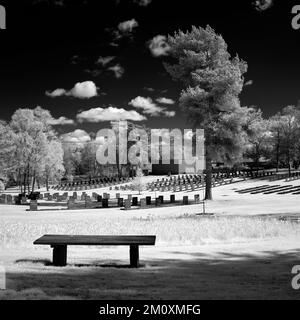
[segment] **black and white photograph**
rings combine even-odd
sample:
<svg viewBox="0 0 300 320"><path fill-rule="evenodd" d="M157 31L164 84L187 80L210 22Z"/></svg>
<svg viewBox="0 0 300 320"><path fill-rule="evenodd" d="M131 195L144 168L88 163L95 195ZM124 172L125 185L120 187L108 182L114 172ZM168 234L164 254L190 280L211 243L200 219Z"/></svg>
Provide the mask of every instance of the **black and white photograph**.
<svg viewBox="0 0 300 320"><path fill-rule="evenodd" d="M136 317L154 319L159 315L167 319L173 315L199 318L203 300L300 300L300 1L266 0L223 1L169 0L0 0L0 311L3 300L54 300L99 301L97 312L90 319L128 319ZM135 309L123 301L142 302L143 309ZM151 301L170 302L155 306Z"/></svg>

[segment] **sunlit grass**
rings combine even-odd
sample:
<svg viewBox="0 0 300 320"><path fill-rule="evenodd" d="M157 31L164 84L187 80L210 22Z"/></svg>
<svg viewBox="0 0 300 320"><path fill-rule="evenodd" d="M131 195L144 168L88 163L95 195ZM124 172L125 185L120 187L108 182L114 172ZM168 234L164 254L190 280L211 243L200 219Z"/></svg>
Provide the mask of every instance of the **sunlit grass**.
<svg viewBox="0 0 300 320"><path fill-rule="evenodd" d="M300 236L300 224L288 222L284 222L274 219L267 219L252 217L234 217L206 218L195 216L183 216L171 218L165 218L152 216L148 216L143 218L123 219L115 219L103 218L97 222L83 221L85 220L69 221L45 223L41 220L35 221L16 222L0 220L0 243L2 248L13 247L32 247L32 242L39 237L45 234L74 234L97 235L126 235L130 234L139 235L157 235L157 245L198 245L210 243L219 243L238 242L257 239L267 239L294 236Z"/></svg>

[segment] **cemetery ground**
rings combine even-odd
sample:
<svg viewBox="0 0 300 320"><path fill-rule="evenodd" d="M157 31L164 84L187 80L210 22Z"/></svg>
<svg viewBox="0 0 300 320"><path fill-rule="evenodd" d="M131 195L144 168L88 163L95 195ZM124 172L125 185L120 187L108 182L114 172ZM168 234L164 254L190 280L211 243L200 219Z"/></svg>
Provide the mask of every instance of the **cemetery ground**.
<svg viewBox="0 0 300 320"><path fill-rule="evenodd" d="M56 207L39 207L39 211L26 211L27 206L0 205L0 263L6 268L7 290L0 292L0 299L253 299L300 299L300 292L292 289L292 266L300 264L300 225L295 218L299 216L300 195L286 194L240 194L235 191L266 184L271 185L300 185L299 181L288 182L282 181L267 182L260 180L250 180L234 184L230 184L214 188L214 202L206 202L206 212L214 215L202 216L202 205L167 207L123 211L119 208L78 210L60 210ZM157 241L154 247L140 247L140 260L142 267L138 269L129 269L129 247L68 247L68 265L60 269L51 265L52 251L49 246L33 246L33 241L45 234L138 235L157 235ZM192 198L197 193L202 197L201 191L176 193L176 198L188 195ZM166 198L173 193L166 192L162 195ZM116 192L102 189L95 192ZM96 190L87 190L88 195ZM142 197L152 192L143 192ZM124 191L124 196L131 191Z"/></svg>

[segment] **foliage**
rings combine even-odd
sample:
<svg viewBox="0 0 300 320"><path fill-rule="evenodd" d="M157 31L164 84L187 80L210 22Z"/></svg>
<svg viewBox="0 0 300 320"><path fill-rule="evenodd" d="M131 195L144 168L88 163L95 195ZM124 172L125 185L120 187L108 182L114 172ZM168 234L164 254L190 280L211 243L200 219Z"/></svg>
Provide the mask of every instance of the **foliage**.
<svg viewBox="0 0 300 320"><path fill-rule="evenodd" d="M4 162L2 169L8 175L16 176L15 178L23 188L24 193L26 190L30 193L30 184L32 192L35 187L36 179L41 178L45 178L45 175L51 175L55 176L58 171L62 171L62 159L60 157L62 153L55 133L49 123L52 119L50 112L39 107L32 109L19 109L15 111L9 124L0 124L1 137L0 141L1 147L1 161ZM57 157L55 161L56 167L52 162L53 157Z"/></svg>
<svg viewBox="0 0 300 320"><path fill-rule="evenodd" d="M245 140L243 129L245 119L241 116L245 114L238 97L242 90L244 82L243 74L247 71L247 64L237 57L232 58L227 49L227 44L221 36L216 34L212 28L208 26L205 29L193 27L191 31L185 33L181 31L175 33L173 37L169 35L168 42L170 49L170 54L175 62L172 64L165 64L166 69L174 79L183 83L184 87L180 97L180 105L186 114L189 122L196 128L205 129L206 164L206 199L212 199L211 190L211 176L212 160L217 160L221 158L226 162L232 162L242 154Z"/></svg>

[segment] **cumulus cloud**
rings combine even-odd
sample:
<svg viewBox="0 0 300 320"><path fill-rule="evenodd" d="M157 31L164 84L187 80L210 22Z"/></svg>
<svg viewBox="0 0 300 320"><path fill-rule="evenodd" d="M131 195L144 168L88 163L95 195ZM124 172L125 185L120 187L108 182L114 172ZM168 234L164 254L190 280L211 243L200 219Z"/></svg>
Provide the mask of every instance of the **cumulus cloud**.
<svg viewBox="0 0 300 320"><path fill-rule="evenodd" d="M98 95L98 89L93 81L86 81L79 83L81 82L76 83L74 87L70 90L61 89L57 89L51 92L52 91L46 91L46 95L50 97L54 98L62 96L69 96L82 99L88 99L94 97Z"/></svg>
<svg viewBox="0 0 300 320"><path fill-rule="evenodd" d="M253 0L253 5L257 11L264 11L272 7L274 2L273 0L255 0L254 2Z"/></svg>
<svg viewBox="0 0 300 320"><path fill-rule="evenodd" d="M138 27L138 22L134 19L133 19L119 23L118 28L120 32L125 33L130 33L132 32L134 28Z"/></svg>
<svg viewBox="0 0 300 320"><path fill-rule="evenodd" d="M143 6L145 7L149 5L150 3L151 5L152 0L134 0L134 3L138 4L139 6Z"/></svg>
<svg viewBox="0 0 300 320"><path fill-rule="evenodd" d="M130 101L129 104L130 105L138 109L142 109L142 112L149 115L153 117L157 116L164 115L168 117L172 117L176 115L174 111L169 111L162 107L157 105L150 97L145 98L145 97L138 96Z"/></svg>
<svg viewBox="0 0 300 320"><path fill-rule="evenodd" d="M71 119L66 118L66 117L63 116L57 119L52 119L48 121L49 124L54 126L63 125L74 125L75 123L75 121Z"/></svg>
<svg viewBox="0 0 300 320"><path fill-rule="evenodd" d="M117 57L113 56L108 56L104 57L100 56L96 62L96 64L101 65L104 67L114 60Z"/></svg>
<svg viewBox="0 0 300 320"><path fill-rule="evenodd" d="M119 64L117 64L113 66L107 69L111 71L112 71L117 79L118 79L122 78L125 72L125 69Z"/></svg>
<svg viewBox="0 0 300 320"><path fill-rule="evenodd" d="M146 120L146 117L140 114L134 110L128 111L122 108L116 108L111 106L107 108L93 108L89 110L85 111L82 112L77 115L77 118L79 122L93 122L95 123L107 121L118 121L122 120L141 121Z"/></svg>
<svg viewBox="0 0 300 320"><path fill-rule="evenodd" d="M67 95L67 91L64 89L58 88L60 89L56 89L53 91L52 92L46 91L46 95L53 98L58 97L65 95Z"/></svg>
<svg viewBox="0 0 300 320"><path fill-rule="evenodd" d="M154 88L150 87L144 87L144 90L151 92L154 92L156 90Z"/></svg>
<svg viewBox="0 0 300 320"><path fill-rule="evenodd" d="M163 110L163 108L156 105L150 97L147 98L139 96L130 101L129 104L130 105L136 108L144 110L143 111L143 113L148 114L152 116L158 116Z"/></svg>
<svg viewBox="0 0 300 320"><path fill-rule="evenodd" d="M171 105L175 104L175 101L171 99L163 97L159 97L161 98L156 99L157 102L163 104Z"/></svg>
<svg viewBox="0 0 300 320"><path fill-rule="evenodd" d="M91 141L91 138L87 132L83 130L79 129L76 130L72 132L68 133L67 133L61 136L63 142L72 143L83 143Z"/></svg>
<svg viewBox="0 0 300 320"><path fill-rule="evenodd" d="M250 81L245 82L244 86L249 86L253 85L254 81L252 80L248 80Z"/></svg>
<svg viewBox="0 0 300 320"><path fill-rule="evenodd" d="M148 46L151 52L154 57L167 56L169 53L170 47L167 43L167 39L166 36L162 35L158 35L156 36L148 42Z"/></svg>

